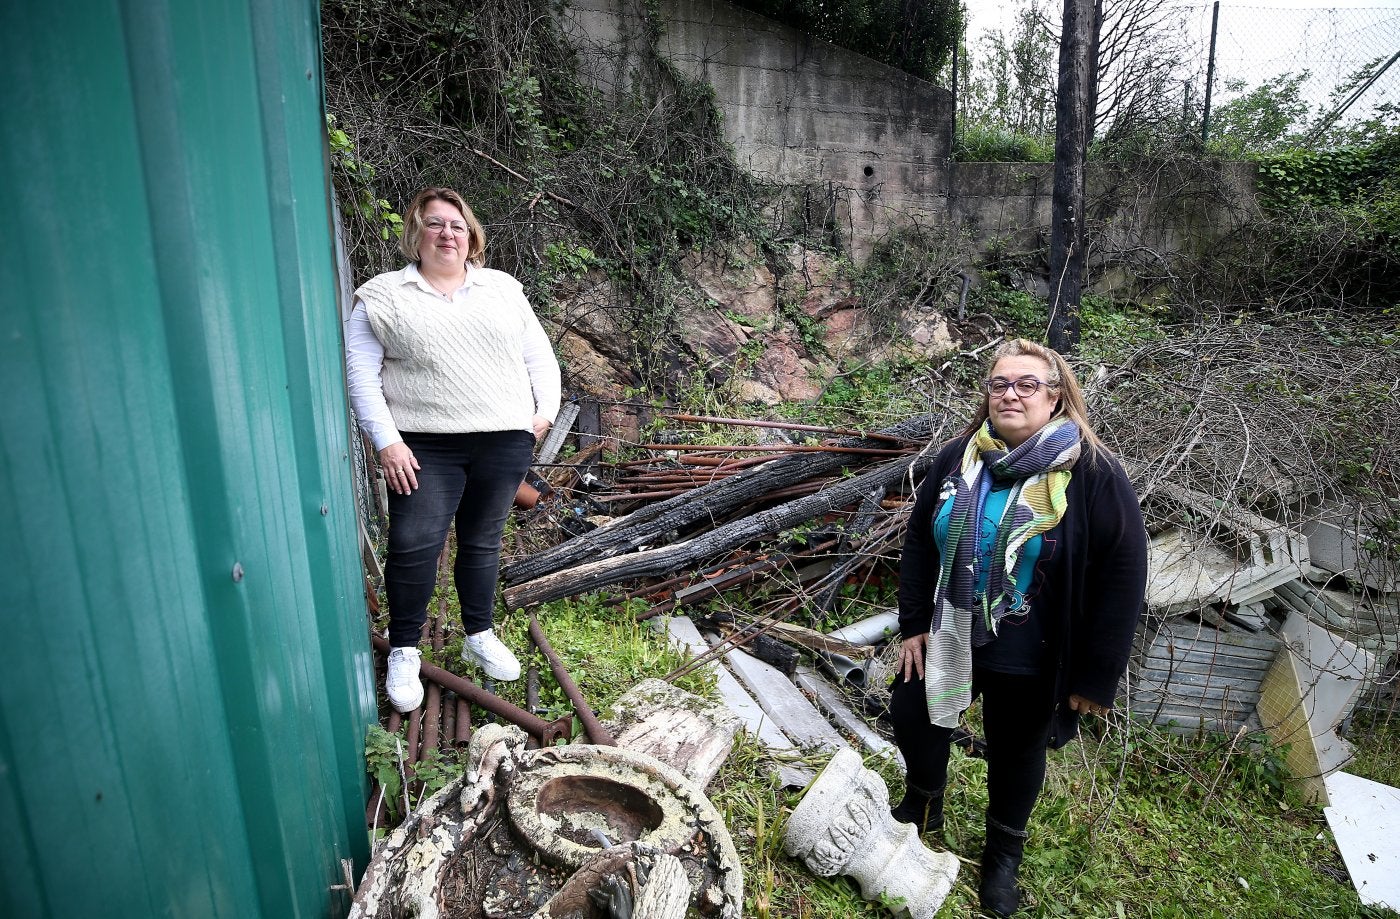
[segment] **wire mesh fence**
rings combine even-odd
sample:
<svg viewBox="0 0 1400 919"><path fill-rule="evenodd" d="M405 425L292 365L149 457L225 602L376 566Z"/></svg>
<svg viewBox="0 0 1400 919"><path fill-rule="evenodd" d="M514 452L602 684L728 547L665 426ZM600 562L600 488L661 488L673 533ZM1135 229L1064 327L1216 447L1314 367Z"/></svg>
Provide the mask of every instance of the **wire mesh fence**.
<svg viewBox="0 0 1400 919"><path fill-rule="evenodd" d="M1304 103L1313 119L1326 118L1400 50L1400 7L1355 7L1241 6L1225 3L1206 3L1181 7L1184 23L1196 40L1198 51L1189 63L1194 71L1188 79L1200 89L1191 93L1199 99L1213 71L1212 91L1214 105L1224 104L1263 83L1293 76L1296 95L1289 100ZM1400 101L1400 64L1389 67L1360 92L1341 117L1360 121L1374 116L1383 105ZM1213 69L1211 57L1212 19L1215 23Z"/></svg>
<svg viewBox="0 0 1400 919"><path fill-rule="evenodd" d="M1214 137L1233 130L1250 149L1262 138L1275 147L1352 139L1366 122L1379 118L1393 126L1400 115L1400 6L1302 6L1282 0L1271 6L1236 5L1229 2L1106 0L1099 35L1097 134L1101 137L1117 132ZM1053 132L1060 8L1053 0L1024 0L992 21L973 12L963 58L957 65L957 140L991 129L1032 136ZM1335 116L1335 128L1328 138L1321 132Z"/></svg>

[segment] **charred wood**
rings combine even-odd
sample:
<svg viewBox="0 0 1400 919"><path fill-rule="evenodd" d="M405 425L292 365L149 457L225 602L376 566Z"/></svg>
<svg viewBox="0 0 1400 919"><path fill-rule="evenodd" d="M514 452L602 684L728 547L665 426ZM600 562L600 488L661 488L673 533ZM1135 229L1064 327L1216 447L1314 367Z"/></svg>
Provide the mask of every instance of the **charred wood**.
<svg viewBox="0 0 1400 919"><path fill-rule="evenodd" d="M501 574L505 585L522 585L591 559L592 567L605 560L656 542L667 531L685 532L763 497L773 489L834 472L849 461L841 454L793 454L640 509L619 520L506 566ZM941 426L936 415L923 415L900 423L881 432L892 436L924 440L932 437ZM625 574L616 580L667 571L663 569ZM841 445L860 446L871 442L856 440ZM616 582L607 579L594 586Z"/></svg>
<svg viewBox="0 0 1400 919"><path fill-rule="evenodd" d="M804 521L840 510L877 488L887 488L905 478L918 479L932 461L932 451L927 450L911 458L900 458L857 477L840 480L814 495L794 500L733 522L688 540L618 557L615 541L602 551L589 540L574 539L572 563L590 555L604 558L561 572L558 554L544 568L554 571L505 590L506 604L517 608L589 591L625 580L668 573L734 549ZM696 513L715 513L693 492L677 510L693 522ZM633 531L631 539L678 527L674 520L651 518L648 529ZM613 528L603 528L589 535L608 534ZM720 488L742 477L719 483Z"/></svg>

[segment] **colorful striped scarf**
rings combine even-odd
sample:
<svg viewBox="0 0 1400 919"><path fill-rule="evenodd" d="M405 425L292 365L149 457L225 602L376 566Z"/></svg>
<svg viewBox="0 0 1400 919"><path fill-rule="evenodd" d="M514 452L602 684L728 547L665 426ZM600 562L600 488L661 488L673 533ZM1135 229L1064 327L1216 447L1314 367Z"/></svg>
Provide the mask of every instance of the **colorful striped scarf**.
<svg viewBox="0 0 1400 919"><path fill-rule="evenodd" d="M1053 419L1014 450L997 438L989 420L970 438L958 471L944 481L940 498L953 500L933 604L933 619L926 654L925 685L931 723L952 729L971 702L971 650L994 639L1000 620L1023 605L1015 586L1020 582L1021 549L1031 538L1051 530L1064 516L1071 469L1080 455L1080 431L1073 421L1063 416ZM986 497L994 480L1013 483L989 559L985 591L978 593L979 535Z"/></svg>

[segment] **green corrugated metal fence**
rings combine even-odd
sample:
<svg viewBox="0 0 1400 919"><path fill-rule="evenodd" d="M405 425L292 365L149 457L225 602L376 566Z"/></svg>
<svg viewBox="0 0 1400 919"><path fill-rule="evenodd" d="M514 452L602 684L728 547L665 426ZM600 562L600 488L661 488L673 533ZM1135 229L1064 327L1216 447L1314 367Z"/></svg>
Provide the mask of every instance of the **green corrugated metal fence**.
<svg viewBox="0 0 1400 919"><path fill-rule="evenodd" d="M320 916L344 911L339 859L365 860L362 737L374 703L351 489L325 164L317 8L313 2L194 0L60 3L5 3L0 11L0 180L6 217L0 267L0 599L6 641L0 699L0 913L6 916Z"/></svg>

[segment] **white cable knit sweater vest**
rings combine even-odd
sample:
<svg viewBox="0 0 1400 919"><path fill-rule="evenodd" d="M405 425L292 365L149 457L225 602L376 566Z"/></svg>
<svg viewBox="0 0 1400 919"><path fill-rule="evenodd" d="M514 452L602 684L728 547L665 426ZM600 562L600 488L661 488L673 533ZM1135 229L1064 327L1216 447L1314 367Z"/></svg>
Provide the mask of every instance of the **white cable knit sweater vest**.
<svg viewBox="0 0 1400 919"><path fill-rule="evenodd" d="M536 321L519 282L506 273L488 269L472 269L473 282L465 304L444 301L411 284L399 283L401 272L392 272L374 277L354 293L364 303L372 329L384 348L382 387L394 423L402 432L453 433L514 430L531 431L535 406L530 381L522 356L526 325Z"/></svg>

